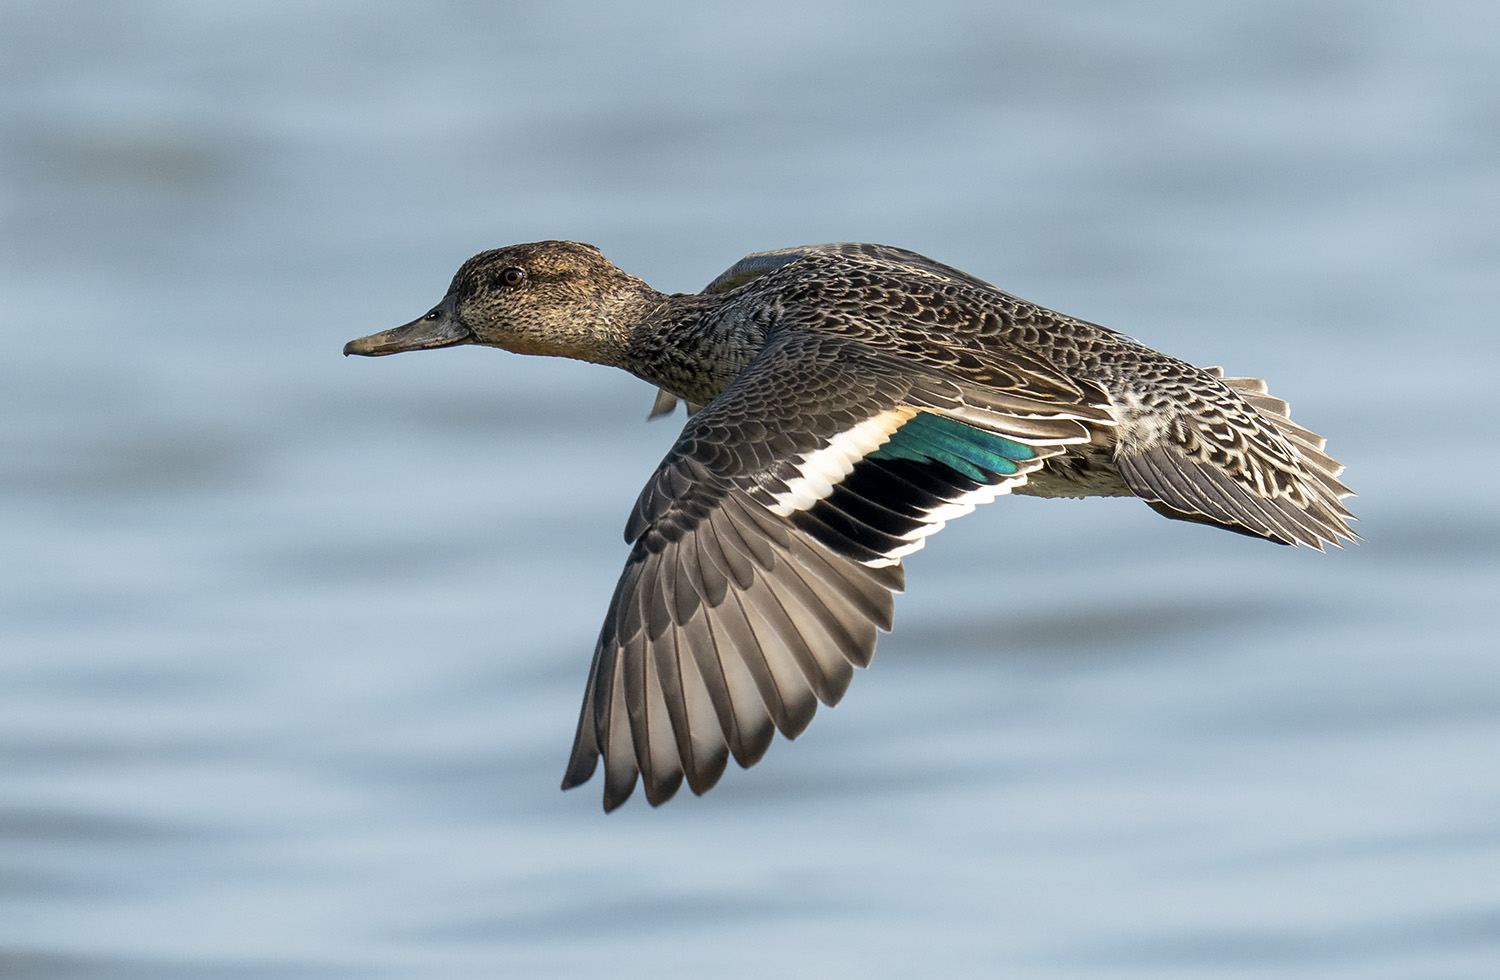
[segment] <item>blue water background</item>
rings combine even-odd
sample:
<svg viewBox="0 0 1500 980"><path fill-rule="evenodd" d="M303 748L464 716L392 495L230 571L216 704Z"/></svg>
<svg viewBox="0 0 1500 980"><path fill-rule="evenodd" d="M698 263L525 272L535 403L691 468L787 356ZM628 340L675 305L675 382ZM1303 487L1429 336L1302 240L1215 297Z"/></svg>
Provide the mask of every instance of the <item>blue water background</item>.
<svg viewBox="0 0 1500 980"><path fill-rule="evenodd" d="M0 22L0 978L590 977L1485 978L1500 976L1500 438L1496 438L1500 251L1500 5L1476 2L837 3L11 3ZM472 251L541 237L586 240L663 290L696 290L747 251L829 240L873 240L915 248L1045 305L1108 324L1183 358L1266 378L1347 465L1365 544L1322 556L1161 519L1136 501L1001 499L913 556L896 628L843 704L705 797L600 814L597 785L557 792L595 633L622 560L625 513L680 423L644 423L652 392L619 371L469 348L370 360L340 358L343 341L420 315Z"/></svg>

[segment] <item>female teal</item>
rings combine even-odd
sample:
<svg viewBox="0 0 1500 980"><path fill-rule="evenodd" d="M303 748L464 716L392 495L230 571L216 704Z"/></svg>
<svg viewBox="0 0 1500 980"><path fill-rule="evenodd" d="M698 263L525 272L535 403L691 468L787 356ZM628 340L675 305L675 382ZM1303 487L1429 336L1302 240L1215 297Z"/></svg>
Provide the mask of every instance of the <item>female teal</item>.
<svg viewBox="0 0 1500 980"><path fill-rule="evenodd" d="M619 366L660 388L654 415L687 401L691 418L636 502L625 532L633 546L598 639L564 789L584 783L605 759L604 808L620 806L640 779L653 806L673 796L683 780L699 795L717 783L731 756L745 768L762 758L777 730L792 739L808 726L818 703L835 704L892 621L892 594L904 587L901 560L952 519L1006 492L1051 496L1136 495L1164 515L1314 549L1352 539L1340 465L1323 453L1324 439L1290 421L1286 404L1255 379L1229 378L1153 351L1110 329L1046 310L915 252L871 244L828 244L752 254L695 294L663 294L615 267L591 245L552 240L484 252L463 263L442 301L417 321L350 342L344 353L370 356L471 343Z"/></svg>

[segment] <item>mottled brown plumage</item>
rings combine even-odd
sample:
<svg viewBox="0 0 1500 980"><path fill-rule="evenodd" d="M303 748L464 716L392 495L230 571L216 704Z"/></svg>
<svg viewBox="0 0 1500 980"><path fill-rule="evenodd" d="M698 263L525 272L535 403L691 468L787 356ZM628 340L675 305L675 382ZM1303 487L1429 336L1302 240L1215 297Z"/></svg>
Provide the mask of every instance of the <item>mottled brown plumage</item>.
<svg viewBox="0 0 1500 980"><path fill-rule="evenodd" d="M716 783L731 756L747 767L762 757L777 730L795 738L821 703L834 704L873 651L877 630L891 627L892 593L902 589L901 559L952 518L1007 491L1048 496L1136 495L1165 515L1314 549L1352 538L1339 466L1258 379L1228 378L1151 350L1112 330L1046 310L915 252L864 243L811 246L747 256L698 294L663 294L619 270L590 245L544 241L481 253L462 265L441 304L412 324L351 342L344 352L370 355L470 343L617 365L662 389L652 414L663 414L680 398L697 410L642 493L626 528L633 547L596 647L565 788L586 781L604 757L606 809L623 803L640 776L653 805L672 796L685 778L697 794Z"/></svg>

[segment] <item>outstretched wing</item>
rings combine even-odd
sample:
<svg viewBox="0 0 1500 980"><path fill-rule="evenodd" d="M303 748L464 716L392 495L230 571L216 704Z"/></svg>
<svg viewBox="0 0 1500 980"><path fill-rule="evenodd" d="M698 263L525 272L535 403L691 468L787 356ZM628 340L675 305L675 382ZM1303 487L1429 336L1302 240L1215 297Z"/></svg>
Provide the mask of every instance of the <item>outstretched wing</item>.
<svg viewBox="0 0 1500 980"><path fill-rule="evenodd" d="M863 344L831 334L793 334L773 340L715 401L693 416L641 494L625 531L633 546L598 638L564 789L586 782L604 757L606 811L622 804L640 777L653 806L673 796L683 780L699 795L717 783L731 755L744 768L760 760L778 730L791 739L805 729L819 704L839 701L857 667L869 664L879 629L891 628L893 594L904 587L900 560L951 519L1013 488L1064 446L1089 439L1087 423L1110 424L1103 403L1063 379L999 365L965 365L927 374Z"/></svg>

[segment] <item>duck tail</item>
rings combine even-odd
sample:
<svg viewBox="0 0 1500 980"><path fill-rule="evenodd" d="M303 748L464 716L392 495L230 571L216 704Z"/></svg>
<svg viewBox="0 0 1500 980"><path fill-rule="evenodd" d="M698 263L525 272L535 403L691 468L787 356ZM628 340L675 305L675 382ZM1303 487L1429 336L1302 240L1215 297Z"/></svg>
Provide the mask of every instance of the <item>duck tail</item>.
<svg viewBox="0 0 1500 980"><path fill-rule="evenodd" d="M1170 518L1203 523L1280 543L1324 550L1325 545L1359 540L1348 524L1355 519L1341 501L1353 494L1338 478L1345 468L1325 452L1326 439L1291 421L1287 402L1270 394L1264 380L1256 378L1225 378L1219 367L1202 371L1218 391L1195 412L1183 412L1157 423L1152 439L1120 439L1116 462L1127 485L1157 511Z"/></svg>

